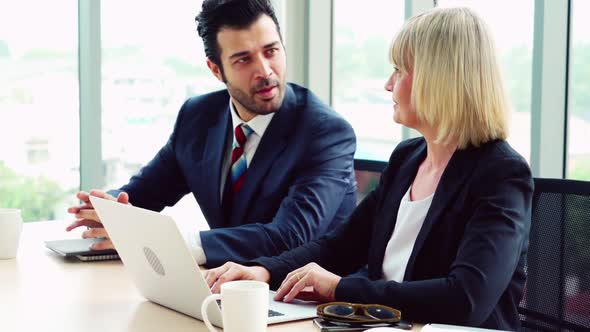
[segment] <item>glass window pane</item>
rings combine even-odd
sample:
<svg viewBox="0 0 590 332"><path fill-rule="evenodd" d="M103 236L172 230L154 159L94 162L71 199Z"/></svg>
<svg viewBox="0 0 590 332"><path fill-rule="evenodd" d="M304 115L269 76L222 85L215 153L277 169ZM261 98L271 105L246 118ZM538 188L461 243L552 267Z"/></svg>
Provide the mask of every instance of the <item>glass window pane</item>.
<svg viewBox="0 0 590 332"><path fill-rule="evenodd" d="M58 0L46 2L24 0L13 2L1 2L0 10L0 116L0 207L10 207L21 208L24 221L57 219L67 217L66 208L75 203L73 194L79 189L79 120L77 52L77 2ZM58 18L50 13L60 13Z"/></svg>
<svg viewBox="0 0 590 332"><path fill-rule="evenodd" d="M345 117L353 125L357 138L357 151L355 155L356 159L387 160L397 143L401 141L401 126L393 122L393 104L390 93L383 88L393 68L388 59L388 52L391 39L404 23L404 0L365 0L362 5L353 1L334 1L333 108Z"/></svg>
<svg viewBox="0 0 590 332"><path fill-rule="evenodd" d="M199 13L202 1L180 0L169 3L133 0L119 1L106 0L101 2L102 10L101 26L102 40L102 102L102 153L105 170L105 189L117 188L128 182L129 178L151 159L168 140L179 110L185 100L191 96L216 90L224 87L208 70L201 40L197 33L194 18ZM187 196L175 211L182 215L192 215L196 204L192 195Z"/></svg>
<svg viewBox="0 0 590 332"><path fill-rule="evenodd" d="M570 55L568 124L568 157L567 178L590 181L590 147L587 136L590 131L590 34L590 24L586 16L590 11L590 1L574 0L572 4L571 47Z"/></svg>
<svg viewBox="0 0 590 332"><path fill-rule="evenodd" d="M438 0L438 7L450 7L463 6L471 8L483 18L489 26L493 35L500 59L500 63L512 107L510 133L508 141L523 157L530 161L530 118L532 71L532 54L534 19L534 0L521 0L517 1L509 0L486 1L470 0ZM507 24L507 22L518 22L518 29L513 24Z"/></svg>

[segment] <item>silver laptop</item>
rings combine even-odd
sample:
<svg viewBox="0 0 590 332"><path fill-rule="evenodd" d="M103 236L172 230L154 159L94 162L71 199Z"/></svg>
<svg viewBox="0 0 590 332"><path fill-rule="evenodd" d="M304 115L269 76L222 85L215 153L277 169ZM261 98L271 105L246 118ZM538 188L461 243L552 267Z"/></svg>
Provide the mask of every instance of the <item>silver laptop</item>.
<svg viewBox="0 0 590 332"><path fill-rule="evenodd" d="M191 254L175 222L171 217L152 211L91 196L89 197L126 268L140 292L146 299L201 320L201 304L211 292L199 268ZM301 301L289 303L273 301L274 292L270 292L268 324L270 324L316 317L316 308L314 304ZM211 304L207 315L215 326L223 327L220 307Z"/></svg>

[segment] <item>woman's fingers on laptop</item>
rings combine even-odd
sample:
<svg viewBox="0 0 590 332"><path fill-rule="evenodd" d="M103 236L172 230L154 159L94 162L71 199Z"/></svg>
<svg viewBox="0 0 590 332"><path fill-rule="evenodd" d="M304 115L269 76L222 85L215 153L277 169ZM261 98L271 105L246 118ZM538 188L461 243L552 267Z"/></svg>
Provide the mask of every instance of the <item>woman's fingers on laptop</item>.
<svg viewBox="0 0 590 332"><path fill-rule="evenodd" d="M255 280L268 282L265 279L264 274L259 271L260 267L248 267L236 263L228 262L220 267L206 271L205 276L208 285L213 293L219 293L221 285L227 282L235 280Z"/></svg>
<svg viewBox="0 0 590 332"><path fill-rule="evenodd" d="M292 271L288 274L287 275L281 284L277 292L277 297L274 299L278 299L279 292L285 288L289 283L294 283L300 280L301 278L315 263L311 263L299 268Z"/></svg>
<svg viewBox="0 0 590 332"><path fill-rule="evenodd" d="M236 280L239 275L238 269L235 266L239 265L232 262L228 262L223 265L217 268L209 270L206 275L206 280L209 287L213 293L218 293L222 284L229 281Z"/></svg>
<svg viewBox="0 0 590 332"><path fill-rule="evenodd" d="M296 283L301 281L302 277L306 274L306 269L307 265L303 267L295 270L289 273L285 278L278 289L275 295L274 299L278 301L284 301L285 297L291 290Z"/></svg>
<svg viewBox="0 0 590 332"><path fill-rule="evenodd" d="M285 302L290 302L308 287L311 286L313 289L311 294L302 295L308 298L312 295L314 299L322 302L334 300L335 290L341 278L341 277L330 272L315 263L310 263L303 267L289 273L278 290L274 300L281 300Z"/></svg>
<svg viewBox="0 0 590 332"><path fill-rule="evenodd" d="M313 281L309 273L305 273L300 277L297 275L295 279L290 280L285 286L281 288L282 296L277 293L276 297L280 299L285 302L289 302L293 300L301 291L309 285L313 285Z"/></svg>
<svg viewBox="0 0 590 332"><path fill-rule="evenodd" d="M92 228L102 227L104 226L100 223L93 220L84 219L80 219L75 221L66 227L66 231L70 231L78 227L83 226L89 227Z"/></svg>
<svg viewBox="0 0 590 332"><path fill-rule="evenodd" d="M221 266L216 268L210 269L204 272L204 277L206 281L209 288L211 288L213 285L222 274L229 269L228 263L225 263L225 264Z"/></svg>

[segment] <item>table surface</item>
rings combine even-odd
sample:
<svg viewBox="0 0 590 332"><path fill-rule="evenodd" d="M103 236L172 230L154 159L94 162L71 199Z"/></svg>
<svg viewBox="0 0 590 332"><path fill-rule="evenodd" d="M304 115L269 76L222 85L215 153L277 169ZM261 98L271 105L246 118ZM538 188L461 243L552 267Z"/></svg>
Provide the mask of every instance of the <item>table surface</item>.
<svg viewBox="0 0 590 332"><path fill-rule="evenodd" d="M165 330L182 331L208 331L201 321L150 302L141 296L120 261L84 262L66 259L45 248L44 241L68 238L79 238L81 230L65 232L66 221L48 221L42 222L28 223L24 226L17 258L9 260L0 260L0 331L37 331L41 332L56 331L64 332L71 331L161 331ZM270 325L267 331L319 331L310 320ZM415 326L413 330L419 330L419 326Z"/></svg>

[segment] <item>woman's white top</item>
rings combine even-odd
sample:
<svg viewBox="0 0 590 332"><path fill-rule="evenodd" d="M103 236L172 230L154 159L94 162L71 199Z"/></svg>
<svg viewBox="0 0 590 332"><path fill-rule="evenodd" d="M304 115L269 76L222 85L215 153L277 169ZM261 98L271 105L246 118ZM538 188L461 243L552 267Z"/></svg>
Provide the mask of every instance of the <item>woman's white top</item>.
<svg viewBox="0 0 590 332"><path fill-rule="evenodd" d="M397 215L397 219L394 230L386 248L382 267L384 280L402 282L404 277L406 268L417 237L427 214L433 199L434 193L424 199L415 201L410 201L410 197L411 185L401 200Z"/></svg>

